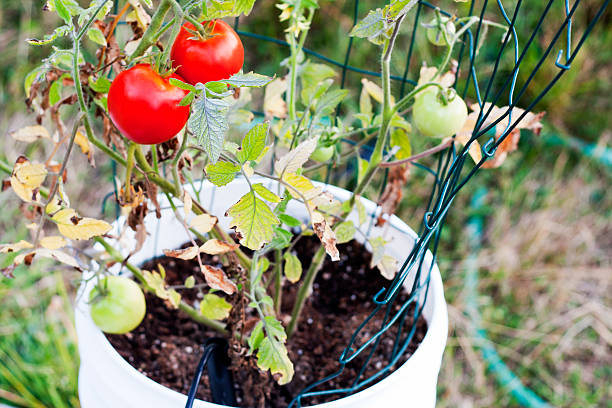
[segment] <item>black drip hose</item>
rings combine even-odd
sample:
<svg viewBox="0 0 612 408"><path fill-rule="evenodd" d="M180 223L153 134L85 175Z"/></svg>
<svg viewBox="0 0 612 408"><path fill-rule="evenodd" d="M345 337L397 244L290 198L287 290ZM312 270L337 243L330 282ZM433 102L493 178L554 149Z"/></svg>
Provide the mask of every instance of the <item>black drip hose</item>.
<svg viewBox="0 0 612 408"><path fill-rule="evenodd" d="M228 368L229 360L227 353L228 348L228 344L226 340L222 338L211 338L205 342L204 351L196 370L189 392L185 408L192 408L202 375L205 367L207 368L213 403L229 406L236 406L233 380L230 372Z"/></svg>

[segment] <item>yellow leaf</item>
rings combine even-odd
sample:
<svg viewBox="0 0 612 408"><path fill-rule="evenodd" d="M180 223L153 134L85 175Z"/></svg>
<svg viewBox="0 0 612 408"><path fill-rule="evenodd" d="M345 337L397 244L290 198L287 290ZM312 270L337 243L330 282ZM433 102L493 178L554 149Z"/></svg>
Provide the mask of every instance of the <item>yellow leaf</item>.
<svg viewBox="0 0 612 408"><path fill-rule="evenodd" d="M60 233L69 239L80 240L86 240L95 236L99 236L105 234L112 228L111 225L104 221L91 218L81 218L74 209L67 208L59 211L51 218L57 225Z"/></svg>
<svg viewBox="0 0 612 408"><path fill-rule="evenodd" d="M43 164L35 163L31 163L28 159L21 155L16 161L10 181L12 187L15 193L23 200L27 202L38 201L39 198L39 194L38 190L46 178L47 170Z"/></svg>
<svg viewBox="0 0 612 408"><path fill-rule="evenodd" d="M240 246L237 244L231 244L215 239L211 239L204 243L200 248L200 252L202 252L211 255L216 255L229 252L235 250Z"/></svg>
<svg viewBox="0 0 612 408"><path fill-rule="evenodd" d="M287 80L284 78L277 78L268 84L265 89L263 109L266 117L269 118L273 117L280 118L285 118L287 115L287 108L286 103L282 96L282 95L287 89Z"/></svg>
<svg viewBox="0 0 612 408"><path fill-rule="evenodd" d="M363 87L370 96L379 103L383 104L383 92L382 88L375 83L363 77L362 82ZM391 98L391 105L394 105L396 103L392 95Z"/></svg>
<svg viewBox="0 0 612 408"><path fill-rule="evenodd" d="M17 141L25 142L30 143L42 138L50 139L50 135L45 127L38 125L32 126L27 126L20 129L16 131L10 132L10 136Z"/></svg>
<svg viewBox="0 0 612 408"><path fill-rule="evenodd" d="M86 155L90 164L95 167L95 163L93 153L92 147L89 141L85 135L81 130L78 130L75 136L74 143L81 149L82 153Z"/></svg>
<svg viewBox="0 0 612 408"><path fill-rule="evenodd" d="M8 253L20 251L20 250L33 248L33 245L26 241L22 240L18 242L13 244L4 244L0 245L0 253Z"/></svg>
<svg viewBox="0 0 612 408"><path fill-rule="evenodd" d="M190 226L200 233L204 234L209 232L213 228L217 222L217 217L206 214L202 214L195 217L191 220Z"/></svg>
<svg viewBox="0 0 612 408"><path fill-rule="evenodd" d="M184 191L183 201L184 205L183 209L186 216L190 215L192 208L192 198L188 192Z"/></svg>
<svg viewBox="0 0 612 408"><path fill-rule="evenodd" d="M47 236L49 237L45 237L40 240L40 245L45 248L50 250L54 250L59 249L67 245L67 241L61 236Z"/></svg>
<svg viewBox="0 0 612 408"><path fill-rule="evenodd" d="M196 246L192 246L184 249L168 250L164 248L163 252L167 257L171 257L186 260L190 260L196 257L199 252L199 248Z"/></svg>

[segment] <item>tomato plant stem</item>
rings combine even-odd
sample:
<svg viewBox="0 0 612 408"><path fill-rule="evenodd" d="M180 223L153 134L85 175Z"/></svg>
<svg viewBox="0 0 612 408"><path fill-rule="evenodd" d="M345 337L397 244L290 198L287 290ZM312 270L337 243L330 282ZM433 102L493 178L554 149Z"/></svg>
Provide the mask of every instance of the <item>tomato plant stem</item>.
<svg viewBox="0 0 612 408"><path fill-rule="evenodd" d="M126 168L125 181L125 199L127 203L131 203L131 180L132 172L134 165L134 159L136 147L136 143L130 142L128 147Z"/></svg>
<svg viewBox="0 0 612 408"><path fill-rule="evenodd" d="M145 31L140 42L128 60L128 63L144 54L148 48L154 44L158 32L161 28L165 17L170 8L171 4L171 0L162 0L152 17L151 22Z"/></svg>
<svg viewBox="0 0 612 408"><path fill-rule="evenodd" d="M277 249L275 252L274 278L275 280L275 290L273 302L274 302L275 310L277 316L280 316L281 309L282 293L282 263L283 259L281 250Z"/></svg>
<svg viewBox="0 0 612 408"><path fill-rule="evenodd" d="M121 253L110 244L100 237L95 237L94 240L105 248L106 252L117 262L124 264L127 269L140 281L142 286L146 291L155 294L154 290L147 282L141 270L133 264L126 262ZM223 335L228 335L228 331L225 329L225 325L221 322L209 319L205 317L191 306L183 301L182 299L179 305L179 309L184 312L195 321L204 325L218 332Z"/></svg>
<svg viewBox="0 0 612 408"><path fill-rule="evenodd" d="M287 336L290 337L296 330L305 301L312 291L312 287L318 271L320 270L326 255L325 248L321 245L315 253L302 283L298 291L291 315L291 319L287 329Z"/></svg>

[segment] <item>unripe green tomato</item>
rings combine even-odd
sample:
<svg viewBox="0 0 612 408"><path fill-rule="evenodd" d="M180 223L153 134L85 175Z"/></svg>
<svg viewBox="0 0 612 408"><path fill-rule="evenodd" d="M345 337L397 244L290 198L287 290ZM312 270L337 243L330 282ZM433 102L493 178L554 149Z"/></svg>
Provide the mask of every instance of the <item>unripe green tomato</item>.
<svg viewBox="0 0 612 408"><path fill-rule="evenodd" d="M428 23L427 32L427 37L430 42L435 45L440 46L444 46L449 45L445 38L442 28L441 30L437 25L437 19L435 18ZM442 25L446 33L446 38L450 41L455 34L456 30L454 23L447 17L441 17Z"/></svg>
<svg viewBox="0 0 612 408"><path fill-rule="evenodd" d="M325 147L319 146L321 147L317 147L311 155L310 158L314 161L320 162L324 162L329 161L332 157L334 152L334 148L333 146L329 146Z"/></svg>
<svg viewBox="0 0 612 408"><path fill-rule="evenodd" d="M137 283L130 279L118 276L107 276L100 281L100 286L106 289L106 293L101 295L97 286L91 291L90 295L91 309L90 314L95 324L104 332L114 334L124 334L136 328L142 321L145 315L146 308L146 304L144 295Z"/></svg>
<svg viewBox="0 0 612 408"><path fill-rule="evenodd" d="M413 106L413 117L414 123L422 135L429 137L437 137L442 138L452 136L461 130L467 119L468 113L467 107L462 98L455 94L448 97L448 102L445 106L438 95L438 90L430 88L420 93L417 97Z"/></svg>

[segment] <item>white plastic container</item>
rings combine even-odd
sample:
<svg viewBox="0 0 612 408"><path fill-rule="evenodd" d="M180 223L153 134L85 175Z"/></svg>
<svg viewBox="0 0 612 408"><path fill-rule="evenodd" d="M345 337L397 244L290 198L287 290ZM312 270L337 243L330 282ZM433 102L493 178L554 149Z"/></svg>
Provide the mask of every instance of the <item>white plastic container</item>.
<svg viewBox="0 0 612 408"><path fill-rule="evenodd" d="M80 403L83 408L180 408L185 406L186 396L156 383L138 371L122 358L91 320L86 300L93 285L91 281L80 288L75 315L80 355L79 388ZM423 313L428 323L428 332L416 351L404 364L383 380L360 392L332 402L313 406L320 408L337 408L408 407L423 408L435 406L437 379L447 338L448 324L447 310L439 268L435 264L432 269L429 291ZM171 209L165 208L161 221L150 213L145 220L147 230L151 235L142 249L129 260L133 263L138 264L161 254L163 249L173 249L186 242L188 238L181 224L172 216ZM229 219L222 214L249 189L245 180L237 179L223 188L217 188L205 181L200 193L201 202L210 209L211 213L218 216L220 225L228 227ZM389 245L389 253L402 262L413 247L416 234L397 217L392 216L384 238L393 240ZM351 195L348 191L328 185L325 189L341 201L347 200ZM292 201L287 212L298 217L306 218L303 205ZM128 234L121 242L123 252L127 253L134 244L133 236ZM221 408L217 404L196 400L194 408ZM376 204L367 200L362 200L370 216L376 210ZM261 182L275 189L277 184L264 179L252 178L252 182ZM432 256L428 251L423 269L427 270L432 261ZM159 196L162 208L169 207L167 200ZM371 236L381 235L382 231L373 227ZM409 287L414 279L409 276L404 286ZM357 214L351 214L350 218L357 224Z"/></svg>

